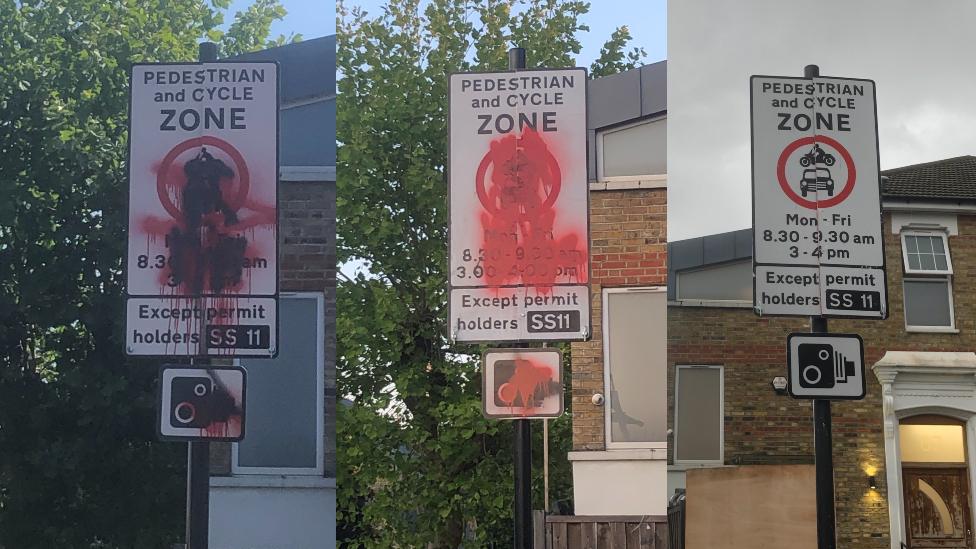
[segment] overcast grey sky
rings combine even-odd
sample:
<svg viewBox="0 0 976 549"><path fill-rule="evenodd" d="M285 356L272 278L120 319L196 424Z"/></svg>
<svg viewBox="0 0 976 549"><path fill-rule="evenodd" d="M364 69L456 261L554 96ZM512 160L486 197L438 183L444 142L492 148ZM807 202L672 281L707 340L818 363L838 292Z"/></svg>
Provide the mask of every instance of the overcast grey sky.
<svg viewBox="0 0 976 549"><path fill-rule="evenodd" d="M881 169L885 169L976 153L976 72L974 68L976 3L971 0L940 0L932 3L915 0L820 0L816 2L792 2L780 0L668 0L668 236L671 241L751 227L751 187L749 105L749 77L753 74L801 76L805 64L818 64L822 75L875 79L877 90Z"/></svg>

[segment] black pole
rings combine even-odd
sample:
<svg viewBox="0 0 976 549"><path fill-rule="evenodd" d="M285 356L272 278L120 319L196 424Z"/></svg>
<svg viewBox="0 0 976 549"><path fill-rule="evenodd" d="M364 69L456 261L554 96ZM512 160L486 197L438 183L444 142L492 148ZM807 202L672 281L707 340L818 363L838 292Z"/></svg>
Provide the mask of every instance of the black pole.
<svg viewBox="0 0 976 549"><path fill-rule="evenodd" d="M209 442L188 442L187 510L186 535L188 549L208 549L209 539Z"/></svg>
<svg viewBox="0 0 976 549"><path fill-rule="evenodd" d="M517 419L514 426L515 440L514 458L515 478L515 549L533 549L532 514L531 473L531 424L529 419Z"/></svg>
<svg viewBox="0 0 976 549"><path fill-rule="evenodd" d="M209 465L210 445L209 441L195 441L188 444L187 495L186 526L186 534L187 549L209 549ZM217 62L217 44L210 42L199 43L199 62ZM196 361L198 365L209 365L205 333L205 319L201 315L200 324L200 344L198 352L203 358ZM197 298L199 309L204 310L203 298Z"/></svg>
<svg viewBox="0 0 976 549"><path fill-rule="evenodd" d="M217 44L210 42L203 42L199 44L199 62L217 62Z"/></svg>
<svg viewBox="0 0 976 549"><path fill-rule="evenodd" d="M831 402L827 400L814 400L814 419L817 523L818 549L836 549L833 466L832 461L832 435ZM811 333L828 334L827 319L822 316L810 316ZM807 64L804 68L804 78L819 77L819 66Z"/></svg>
<svg viewBox="0 0 976 549"><path fill-rule="evenodd" d="M514 470L515 484L514 525L515 549L533 549L531 473L531 425L529 419L516 419L514 427ZM524 48L514 47L508 51L508 69L513 70L526 68L526 52Z"/></svg>
<svg viewBox="0 0 976 549"><path fill-rule="evenodd" d="M813 402L814 416L817 524L818 540L818 549L836 549L833 467L832 460L832 432L831 401L818 399ZM827 319L823 317L810 317L811 333L828 333Z"/></svg>
<svg viewBox="0 0 976 549"><path fill-rule="evenodd" d="M508 68L511 70L522 69L526 69L526 49L518 47L509 48L508 57Z"/></svg>

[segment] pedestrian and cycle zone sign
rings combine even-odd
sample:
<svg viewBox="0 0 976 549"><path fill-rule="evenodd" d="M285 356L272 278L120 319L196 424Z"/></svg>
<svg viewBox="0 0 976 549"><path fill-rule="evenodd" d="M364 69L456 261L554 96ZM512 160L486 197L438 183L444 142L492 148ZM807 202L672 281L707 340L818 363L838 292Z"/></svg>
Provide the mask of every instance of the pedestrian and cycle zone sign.
<svg viewBox="0 0 976 549"><path fill-rule="evenodd" d="M588 193L586 166L586 73L583 68L452 74L450 78L449 178L450 184L450 335L456 341L576 340L587 338L590 332Z"/></svg>
<svg viewBox="0 0 976 549"><path fill-rule="evenodd" d="M194 355L271 357L277 353L278 235L277 189L278 153L278 65L273 62L223 62L219 63L137 64L131 69L128 242L127 265L126 349L128 354L154 356Z"/></svg>
<svg viewBox="0 0 976 549"><path fill-rule="evenodd" d="M756 314L883 318L887 316L885 265L882 240L875 84L870 80L815 77L811 79L770 76L751 77L754 257L754 305Z"/></svg>

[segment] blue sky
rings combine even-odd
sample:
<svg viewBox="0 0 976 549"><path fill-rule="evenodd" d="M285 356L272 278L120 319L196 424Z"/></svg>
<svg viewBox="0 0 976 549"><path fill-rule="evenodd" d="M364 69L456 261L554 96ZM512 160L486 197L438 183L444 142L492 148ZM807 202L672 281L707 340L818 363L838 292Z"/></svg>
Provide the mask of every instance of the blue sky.
<svg viewBox="0 0 976 549"><path fill-rule="evenodd" d="M272 36L283 34L287 36L293 33L301 33L305 39L315 38L335 34L335 0L279 0L288 12L284 20L276 22L271 29ZM233 22L234 14L252 4L254 0L233 0L225 18L225 26Z"/></svg>
<svg viewBox="0 0 976 549"><path fill-rule="evenodd" d="M581 20L591 28L588 33L579 33L583 49L577 61L580 66L588 66L599 54L600 48L616 27L624 25L629 27L633 38L632 45L643 47L647 53L646 62L650 63L666 59L667 27L666 0L591 0L590 12ZM347 7L360 6L370 13L379 15L386 0L346 0ZM287 2L308 3L315 0L286 0ZM335 1L330 0L332 7Z"/></svg>
<svg viewBox="0 0 976 549"><path fill-rule="evenodd" d="M589 32L580 34L583 49L578 60L580 66L587 66L598 56L600 48L616 27L623 25L629 26L633 39L632 45L643 47L647 53L646 62L656 62L666 58L667 29L666 0L592 0L589 13L582 19L590 28ZM284 20L275 23L272 27L272 35L301 33L306 39L335 34L335 0L280 0L288 12ZM347 7L361 6L371 13L379 14L386 0L347 0ZM233 0L225 24L232 22L234 13L247 7L254 0Z"/></svg>

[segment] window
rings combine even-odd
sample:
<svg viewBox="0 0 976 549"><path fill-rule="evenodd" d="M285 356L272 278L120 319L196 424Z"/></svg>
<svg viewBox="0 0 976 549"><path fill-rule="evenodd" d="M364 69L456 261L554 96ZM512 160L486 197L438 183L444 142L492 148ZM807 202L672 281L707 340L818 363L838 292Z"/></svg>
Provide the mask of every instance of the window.
<svg viewBox="0 0 976 549"><path fill-rule="evenodd" d="M902 246L905 277L903 284L906 329L910 331L955 331L952 292L952 264L946 234L941 232L904 231L902 235Z"/></svg>
<svg viewBox="0 0 976 549"><path fill-rule="evenodd" d="M667 297L666 288L621 288L603 290L604 359L605 371L605 431L607 435L607 448L667 448L666 406L667 368L666 345Z"/></svg>
<svg viewBox="0 0 976 549"><path fill-rule="evenodd" d="M597 138L598 178L604 180L617 178L624 179L636 179L642 176L661 176L667 174L666 153L666 139L667 127L665 117L600 131Z"/></svg>
<svg viewBox="0 0 976 549"><path fill-rule="evenodd" d="M241 363L247 370L247 433L245 439L233 447L233 474L322 475L324 466L324 298L320 293L282 294L279 303L279 355L274 359L241 359Z"/></svg>
<svg viewBox="0 0 976 549"><path fill-rule="evenodd" d="M922 415L902 419L899 424L899 436L900 458L903 463L966 463L965 440L963 422L949 417L933 415Z"/></svg>
<svg viewBox="0 0 976 549"><path fill-rule="evenodd" d="M676 273L676 295L678 300L732 301L752 302L752 290L753 278L751 261L731 263Z"/></svg>
<svg viewBox="0 0 976 549"><path fill-rule="evenodd" d="M947 277L932 279L904 279L904 297L906 327L910 329L943 328L954 329L954 319L951 284Z"/></svg>
<svg viewBox="0 0 976 549"><path fill-rule="evenodd" d="M902 234L904 264L906 274L952 274L952 268L947 243L947 236L943 233L925 233L907 232Z"/></svg>
<svg viewBox="0 0 976 549"><path fill-rule="evenodd" d="M680 365L676 367L675 378L674 447L674 463L722 465L723 461L724 434L723 430L724 418L723 368L719 366L684 366Z"/></svg>

